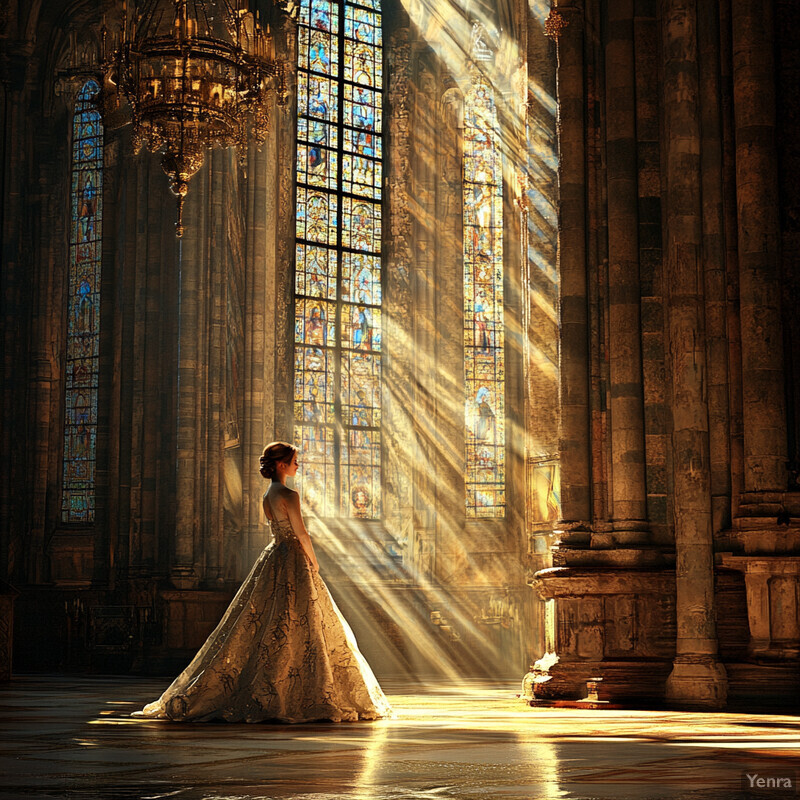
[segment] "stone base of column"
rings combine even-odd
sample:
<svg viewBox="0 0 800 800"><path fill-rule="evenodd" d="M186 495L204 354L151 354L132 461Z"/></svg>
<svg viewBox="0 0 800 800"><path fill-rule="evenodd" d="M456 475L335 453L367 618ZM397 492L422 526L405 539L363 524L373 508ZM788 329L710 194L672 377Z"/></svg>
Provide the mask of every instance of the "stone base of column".
<svg viewBox="0 0 800 800"><path fill-rule="evenodd" d="M57 531L49 542L48 552L50 563L50 576L53 583L57 586L68 588L85 588L92 585L95 551L95 543L93 534L86 532L75 532Z"/></svg>
<svg viewBox="0 0 800 800"><path fill-rule="evenodd" d="M164 590L158 593L158 615L161 631L159 638L160 644L145 646L131 670L138 673L162 675L177 675L191 660L218 624L233 597L235 590L229 589L224 591Z"/></svg>
<svg viewBox="0 0 800 800"><path fill-rule="evenodd" d="M572 522L560 521L554 531L554 543L551 550L554 565L559 566L655 569L674 564L675 556L671 547L652 545L652 533L647 528L647 522L642 520L629 520L610 523L598 523L593 526L587 522Z"/></svg>
<svg viewBox="0 0 800 800"><path fill-rule="evenodd" d="M744 554L722 553L719 557L723 566L742 572L745 580L750 641L748 645L748 659L755 662L798 662L800 658L800 555L776 554Z"/></svg>
<svg viewBox="0 0 800 800"><path fill-rule="evenodd" d="M592 531L592 526L590 522L584 521L575 521L559 520L553 530L554 540L555 546L563 546L567 548L584 548L590 546Z"/></svg>
<svg viewBox="0 0 800 800"><path fill-rule="evenodd" d="M170 571L170 580L174 587L179 590L190 590L198 588L199 579L193 566L175 566Z"/></svg>
<svg viewBox="0 0 800 800"><path fill-rule="evenodd" d="M666 701L671 705L685 707L723 708L727 701L727 675L724 667L715 656L687 656L676 656L672 670L666 682Z"/></svg>
<svg viewBox="0 0 800 800"><path fill-rule="evenodd" d="M542 599L548 602L545 640L551 644L560 660L550 671L552 680L542 685L542 697L553 699L580 699L586 695L586 680L595 677L603 677L603 686L612 701L633 699L643 703L659 703L663 701L664 685L675 655L675 572L668 569L643 570L637 566L629 569L604 565L600 567L555 567L538 571L532 584ZM579 552L590 556L599 551L584 550Z"/></svg>
<svg viewBox="0 0 800 800"><path fill-rule="evenodd" d="M788 523L789 519L800 517L800 492L778 491L762 491L758 492L745 492L740 496L738 514L743 519L773 518L773 524L774 519L783 515Z"/></svg>
<svg viewBox="0 0 800 800"><path fill-rule="evenodd" d="M600 701L634 703L644 706L659 706L663 701L665 684L671 668L671 661L635 660L583 660L579 661L562 661L550 668L551 680L537 686L536 697L545 700L579 700L587 697L587 681L593 678L602 678L598 691Z"/></svg>
<svg viewBox="0 0 800 800"><path fill-rule="evenodd" d="M601 534L591 534L591 548L577 548L570 545L566 546L563 543L553 548L552 553L553 565L563 567L610 569L658 569L674 564L676 555L670 548L654 546L626 547L617 545L612 538L606 541Z"/></svg>
<svg viewBox="0 0 800 800"><path fill-rule="evenodd" d="M652 540L652 536L647 520L616 520L612 522L612 530L610 534L613 538L615 544L625 546L641 546L650 544Z"/></svg>
<svg viewBox="0 0 800 800"><path fill-rule="evenodd" d="M735 553L771 555L779 554L800 555L800 520L792 517L780 518L775 515L769 517L745 517L741 516L734 520L730 530L720 533L715 537L718 543L715 548L718 552L729 550Z"/></svg>

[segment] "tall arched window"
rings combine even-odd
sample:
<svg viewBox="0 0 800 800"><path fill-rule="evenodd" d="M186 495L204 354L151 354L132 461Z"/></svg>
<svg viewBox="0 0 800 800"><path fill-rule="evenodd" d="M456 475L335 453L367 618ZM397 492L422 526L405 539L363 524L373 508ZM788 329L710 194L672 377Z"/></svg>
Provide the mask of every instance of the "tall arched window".
<svg viewBox="0 0 800 800"><path fill-rule="evenodd" d="M505 407L503 281L503 180L500 136L493 91L486 79L477 73L465 97L464 153L463 158L464 180L464 311L466 454L466 510L468 518L504 517L505 511Z"/></svg>
<svg viewBox="0 0 800 800"><path fill-rule="evenodd" d="M71 179L71 208L69 229L68 306L67 313L65 414L61 519L67 523L89 523L94 521L98 380L102 214L103 126L93 100L100 88L93 79L84 84L77 97L73 121Z"/></svg>
<svg viewBox="0 0 800 800"><path fill-rule="evenodd" d="M302 485L304 497L320 515L375 519L381 515L381 305L382 41L380 0L302 0L299 24L296 266L295 283L295 440L303 455Z"/></svg>

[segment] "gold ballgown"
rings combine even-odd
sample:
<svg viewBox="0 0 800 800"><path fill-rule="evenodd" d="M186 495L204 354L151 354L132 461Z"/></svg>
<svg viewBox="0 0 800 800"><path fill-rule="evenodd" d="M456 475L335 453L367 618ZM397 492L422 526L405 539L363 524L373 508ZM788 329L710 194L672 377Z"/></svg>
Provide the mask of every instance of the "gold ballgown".
<svg viewBox="0 0 800 800"><path fill-rule="evenodd" d="M189 665L157 700L133 715L137 717L183 721L206 721L218 719L233 722L274 721L296 723L318 720L349 721L390 717L393 713L372 671L359 650L352 631L336 605L319 573L315 572L287 516L273 513L272 529L275 540L264 549L218 625Z"/></svg>

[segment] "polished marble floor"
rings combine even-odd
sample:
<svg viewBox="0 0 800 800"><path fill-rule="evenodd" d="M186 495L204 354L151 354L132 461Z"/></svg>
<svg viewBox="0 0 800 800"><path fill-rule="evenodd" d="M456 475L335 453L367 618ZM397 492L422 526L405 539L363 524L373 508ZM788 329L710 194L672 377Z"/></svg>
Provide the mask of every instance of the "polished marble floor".
<svg viewBox="0 0 800 800"><path fill-rule="evenodd" d="M394 720L348 724L277 725L181 724L133 720L126 715L159 694L169 681L136 678L28 675L0 686L0 798L103 800L386 800L527 800L610 798L701 798L708 800L767 797L800 797L785 790L742 791L743 773L773 776L800 775L800 716L624 710L530 709L515 700L513 683L467 683L454 687L438 684L424 689L385 684L398 716Z"/></svg>

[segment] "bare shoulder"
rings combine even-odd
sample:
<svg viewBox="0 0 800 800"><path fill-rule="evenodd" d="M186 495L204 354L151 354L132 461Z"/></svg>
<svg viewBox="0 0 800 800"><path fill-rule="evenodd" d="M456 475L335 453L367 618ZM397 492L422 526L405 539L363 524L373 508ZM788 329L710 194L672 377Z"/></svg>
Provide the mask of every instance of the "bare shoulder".
<svg viewBox="0 0 800 800"><path fill-rule="evenodd" d="M299 502L299 496L298 492L284 485L278 484L273 484L273 489L275 500L283 500L289 504L295 504Z"/></svg>
<svg viewBox="0 0 800 800"><path fill-rule="evenodd" d="M295 490L284 486L281 491L284 498L288 502L295 505L299 505L299 493Z"/></svg>

